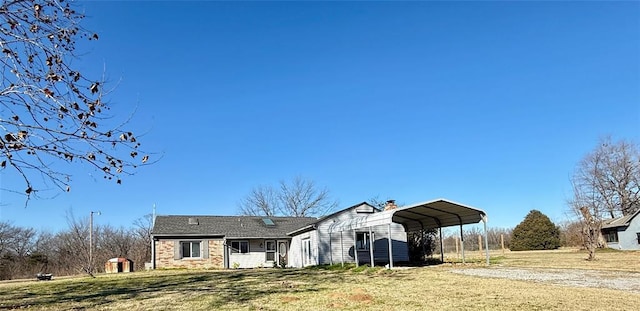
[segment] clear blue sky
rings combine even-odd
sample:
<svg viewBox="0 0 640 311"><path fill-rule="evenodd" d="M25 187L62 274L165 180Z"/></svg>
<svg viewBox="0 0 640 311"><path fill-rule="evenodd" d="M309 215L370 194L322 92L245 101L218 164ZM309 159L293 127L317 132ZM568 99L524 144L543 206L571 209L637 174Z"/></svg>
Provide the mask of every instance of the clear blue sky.
<svg viewBox="0 0 640 311"><path fill-rule="evenodd" d="M106 182L88 167L76 166L72 192L47 200L34 200L25 208L22 199L3 192L0 219L18 225L56 231L67 227L65 213L71 210L78 217L87 217L91 210L103 212L94 222L127 227L136 219L151 212L155 203L159 214L236 215L238 201L254 186L273 184L300 175L330 189L342 208L378 196L409 204L443 197L488 211L490 226L513 227L532 209L538 209L556 221L566 220L566 199L572 194L568 180L578 161L595 146L600 136L638 140L640 136L640 3L634 2L245 2L82 2L88 16L83 26L100 34L100 40L79 46L87 53L75 62L97 76L104 67L115 91L111 98L116 119L124 119L135 110L131 127L146 134L141 140L145 149L164 154L160 162L142 169L119 185ZM6 171L1 173L3 184L18 181Z"/></svg>

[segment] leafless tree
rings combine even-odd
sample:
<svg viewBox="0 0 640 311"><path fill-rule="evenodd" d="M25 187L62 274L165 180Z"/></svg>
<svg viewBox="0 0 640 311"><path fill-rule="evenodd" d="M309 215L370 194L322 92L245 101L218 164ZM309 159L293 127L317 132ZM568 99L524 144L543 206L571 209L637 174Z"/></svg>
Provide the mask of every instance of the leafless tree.
<svg viewBox="0 0 640 311"><path fill-rule="evenodd" d="M0 168L9 168L24 181L24 185L2 190L20 193L26 196L26 202L40 191L53 187L63 191L71 191L71 173L61 163L84 163L98 171L106 178L121 184L121 176L133 173L134 168L148 162L148 155L138 155L140 143L135 135L124 127L128 120L118 124L113 124L105 98L108 92L103 78L94 79L85 75L72 65L77 59L76 44L77 40L97 40L99 36L81 28L80 21L85 17L66 0L13 0L0 3L0 70L2 74L2 83L0 89L0 129L5 132L0 135Z"/></svg>
<svg viewBox="0 0 640 311"><path fill-rule="evenodd" d="M567 247L583 247L584 245L582 230L583 230L582 222L573 220L572 222L568 220L560 223L559 225L560 229L560 233L561 245Z"/></svg>
<svg viewBox="0 0 640 311"><path fill-rule="evenodd" d="M240 210L243 215L254 215L275 216L279 211L279 205L280 203L273 187L267 186L261 186L251 189L250 193L241 200L240 205Z"/></svg>
<svg viewBox="0 0 640 311"><path fill-rule="evenodd" d="M62 272L65 274L74 274L86 272L93 263L89 263L89 221L88 217L77 219L72 212L68 212L67 215L68 230L60 232L56 235L57 247L55 251L57 255L56 261L64 264L66 268ZM98 230L97 226L93 230Z"/></svg>
<svg viewBox="0 0 640 311"><path fill-rule="evenodd" d="M571 179L573 190L573 196L568 202L569 206L581 220L583 227L582 233L585 247L589 252L588 260L595 260L595 249L602 246L601 229L603 219L634 213L640 208L640 149L636 143L623 140L614 143L609 136L600 141L598 146L590 153L586 155L578 165Z"/></svg>
<svg viewBox="0 0 640 311"><path fill-rule="evenodd" d="M70 210L67 214L68 228L54 234L47 231L38 232L34 229L15 226L5 221L0 221L0 279L31 278L37 273L51 273L57 276L86 273L88 265L88 234L89 226L87 217L78 220ZM97 273L104 272L104 264L108 259L118 256L126 257L133 260L135 269L144 268L144 262L148 262L151 258L150 243L153 220L151 215L145 215L134 222L133 227L125 227L115 228L108 225L94 225L94 260L93 265Z"/></svg>
<svg viewBox="0 0 640 311"><path fill-rule="evenodd" d="M151 213L135 220L133 225L132 234L134 237L134 243L131 255L136 270L143 268L143 263L151 261L151 233L153 226L153 217Z"/></svg>
<svg viewBox="0 0 640 311"><path fill-rule="evenodd" d="M318 216L326 214L337 207L337 202L331 199L327 188L319 188L314 181L297 176L290 182L280 181L280 193L279 197L281 204L280 208L283 215L284 214L298 217L313 216Z"/></svg>
<svg viewBox="0 0 640 311"><path fill-rule="evenodd" d="M23 228L14 226L7 222L0 222L0 279L10 279L24 276L24 272L28 269L29 261L29 257L32 253L33 248L36 235L36 231L31 228Z"/></svg>
<svg viewBox="0 0 640 311"><path fill-rule="evenodd" d="M117 257L122 257L129 258L135 242L135 237L130 230L123 227L118 228L114 228L110 226L102 226L96 233L96 235L98 242L96 254L97 262L101 263L110 258Z"/></svg>
<svg viewBox="0 0 640 311"><path fill-rule="evenodd" d="M337 207L337 202L330 197L330 191L326 188L320 188L312 181L298 176L290 181L280 181L278 189L270 186L264 186L255 188L244 198L240 201L240 210L243 215L262 215L269 216L282 215L298 217L317 216L326 214L333 210Z"/></svg>

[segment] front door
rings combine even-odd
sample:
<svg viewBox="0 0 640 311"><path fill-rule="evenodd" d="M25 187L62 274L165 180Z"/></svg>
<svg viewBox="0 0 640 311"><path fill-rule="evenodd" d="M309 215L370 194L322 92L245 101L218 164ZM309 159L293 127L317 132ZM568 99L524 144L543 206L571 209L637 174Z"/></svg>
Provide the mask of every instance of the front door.
<svg viewBox="0 0 640 311"><path fill-rule="evenodd" d="M311 255L311 246L310 239L303 239L302 242L302 257L303 263L302 261L302 266L305 267L310 265Z"/></svg>
<svg viewBox="0 0 640 311"><path fill-rule="evenodd" d="M287 241L281 240L283 241L278 241L278 266L282 267L286 267L288 263L288 241Z"/></svg>

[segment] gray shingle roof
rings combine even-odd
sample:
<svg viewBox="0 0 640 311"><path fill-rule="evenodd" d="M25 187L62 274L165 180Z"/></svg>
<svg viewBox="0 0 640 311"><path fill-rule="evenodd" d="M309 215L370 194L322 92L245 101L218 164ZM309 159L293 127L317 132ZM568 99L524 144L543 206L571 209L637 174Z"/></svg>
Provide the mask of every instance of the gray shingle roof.
<svg viewBox="0 0 640 311"><path fill-rule="evenodd" d="M610 228L625 227L629 226L632 219L640 213L640 209L635 212L635 213L628 215L611 219L604 220L602 224L602 229Z"/></svg>
<svg viewBox="0 0 640 311"><path fill-rule="evenodd" d="M318 219L309 217L273 217L251 216L205 216L183 215L168 215L166 216L156 216L155 223L153 229L152 234L156 236L224 236L228 238L283 238L288 237L287 233L303 227L314 222ZM262 218L268 218L272 220L274 224L273 226L266 225ZM190 224L190 218L192 223L193 222L198 224Z"/></svg>

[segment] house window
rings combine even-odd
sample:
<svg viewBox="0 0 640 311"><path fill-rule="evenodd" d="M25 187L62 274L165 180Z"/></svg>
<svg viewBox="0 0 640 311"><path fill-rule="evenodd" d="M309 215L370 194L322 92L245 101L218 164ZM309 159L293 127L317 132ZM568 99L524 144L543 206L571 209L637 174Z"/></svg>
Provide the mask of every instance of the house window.
<svg viewBox="0 0 640 311"><path fill-rule="evenodd" d="M266 241L265 243L266 249L265 247L266 261L275 261L276 246L276 242L274 241Z"/></svg>
<svg viewBox="0 0 640 311"><path fill-rule="evenodd" d="M639 233L635 233L637 234L637 239L639 245L640 243L640 232L637 232Z"/></svg>
<svg viewBox="0 0 640 311"><path fill-rule="evenodd" d="M617 243L619 242L618 238L618 234L617 230L613 229L615 230L609 230L605 231L603 235L606 240L607 243Z"/></svg>
<svg viewBox="0 0 640 311"><path fill-rule="evenodd" d="M359 250L369 250L370 243L369 234L368 232L360 232L356 233L356 249ZM372 232L372 237L373 239L374 235Z"/></svg>
<svg viewBox="0 0 640 311"><path fill-rule="evenodd" d="M201 257L201 241L186 241L181 243L182 257L185 258L197 258Z"/></svg>
<svg viewBox="0 0 640 311"><path fill-rule="evenodd" d="M248 241L232 241L231 244L231 253L248 253L249 251L249 245Z"/></svg>

